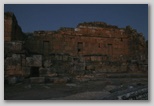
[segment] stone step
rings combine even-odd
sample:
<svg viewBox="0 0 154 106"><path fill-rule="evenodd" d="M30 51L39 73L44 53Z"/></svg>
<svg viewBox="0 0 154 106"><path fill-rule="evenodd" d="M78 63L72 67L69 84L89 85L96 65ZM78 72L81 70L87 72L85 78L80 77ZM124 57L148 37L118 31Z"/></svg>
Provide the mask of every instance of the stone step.
<svg viewBox="0 0 154 106"><path fill-rule="evenodd" d="M127 74L107 74L106 77L109 78L147 78L149 76L145 74L129 74L125 73Z"/></svg>
<svg viewBox="0 0 154 106"><path fill-rule="evenodd" d="M95 72L94 75L96 77L101 77L114 78L147 78L148 76L148 74L142 73L109 73L99 72Z"/></svg>

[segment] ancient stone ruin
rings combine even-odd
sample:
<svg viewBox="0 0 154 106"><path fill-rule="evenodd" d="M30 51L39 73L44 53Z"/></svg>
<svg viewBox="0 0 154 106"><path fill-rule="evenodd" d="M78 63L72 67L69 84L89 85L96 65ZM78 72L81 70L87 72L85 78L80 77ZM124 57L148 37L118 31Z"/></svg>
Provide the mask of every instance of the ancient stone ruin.
<svg viewBox="0 0 154 106"><path fill-rule="evenodd" d="M19 82L26 81L32 83L57 83L78 82L82 82L92 80L100 80L104 78L117 77L127 77L127 73L145 73L146 76L148 72L148 46L146 41L143 35L139 33L134 29L127 25L125 28L118 28L117 26L109 25L103 22L87 22L79 23L76 28L67 28L63 27L56 31L35 31L32 33L23 33L18 23L14 14L10 12L6 12L4 15L4 71L5 83L13 84ZM113 73L125 73L117 76Z"/></svg>

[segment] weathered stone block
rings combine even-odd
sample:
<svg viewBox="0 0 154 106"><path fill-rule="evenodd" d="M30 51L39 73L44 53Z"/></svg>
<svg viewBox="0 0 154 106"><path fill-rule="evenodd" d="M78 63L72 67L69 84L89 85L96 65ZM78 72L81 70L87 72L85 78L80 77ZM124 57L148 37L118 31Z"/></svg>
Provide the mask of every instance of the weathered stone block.
<svg viewBox="0 0 154 106"><path fill-rule="evenodd" d="M86 65L86 70L95 70L95 66L93 65L88 65L87 67Z"/></svg>
<svg viewBox="0 0 154 106"><path fill-rule="evenodd" d="M18 60L18 62L21 58L20 54L12 54L12 58L15 60Z"/></svg>
<svg viewBox="0 0 154 106"><path fill-rule="evenodd" d="M15 84L17 82L17 78L15 77L9 77L8 79L8 83L11 84Z"/></svg>
<svg viewBox="0 0 154 106"><path fill-rule="evenodd" d="M126 72L127 70L127 65L121 65L120 70L122 72Z"/></svg>
<svg viewBox="0 0 154 106"><path fill-rule="evenodd" d="M56 73L47 73L47 76L52 77L57 77L59 75Z"/></svg>
<svg viewBox="0 0 154 106"><path fill-rule="evenodd" d="M25 74L22 74L26 77L30 76L30 72L31 68L29 67L22 67L23 73Z"/></svg>
<svg viewBox="0 0 154 106"><path fill-rule="evenodd" d="M139 71L139 69L137 65L135 64L131 64L129 65L128 66L128 71L131 72L135 72Z"/></svg>
<svg viewBox="0 0 154 106"><path fill-rule="evenodd" d="M55 84L58 84L67 83L69 79L67 78L55 78L54 81Z"/></svg>
<svg viewBox="0 0 154 106"><path fill-rule="evenodd" d="M45 68L40 68L39 71L41 77L43 77L47 76L47 70L49 69Z"/></svg>
<svg viewBox="0 0 154 106"><path fill-rule="evenodd" d="M58 74L54 72L52 72L54 71L50 69L52 68L40 68L39 71L41 77L56 77Z"/></svg>
<svg viewBox="0 0 154 106"><path fill-rule="evenodd" d="M29 66L41 67L42 65L42 55L34 55L31 57L26 57L26 65Z"/></svg>
<svg viewBox="0 0 154 106"><path fill-rule="evenodd" d="M20 55L16 54L13 54L12 57L8 57L4 60L5 64L5 68L6 67L10 65L16 65L21 64L21 62L20 58L21 60Z"/></svg>
<svg viewBox="0 0 154 106"><path fill-rule="evenodd" d="M36 84L44 83L45 82L45 78L43 77L31 77L30 79L31 83L38 83Z"/></svg>
<svg viewBox="0 0 154 106"><path fill-rule="evenodd" d="M11 65L9 66L5 69L5 74L9 76L23 75L22 67L19 65L14 66L16 65Z"/></svg>
<svg viewBox="0 0 154 106"><path fill-rule="evenodd" d="M51 66L52 66L52 64L50 60L46 60L45 62L44 60L44 67L47 68Z"/></svg>
<svg viewBox="0 0 154 106"><path fill-rule="evenodd" d="M82 76L76 76L75 80L76 79L78 81L82 82L86 82L90 80L89 78L85 78Z"/></svg>
<svg viewBox="0 0 154 106"><path fill-rule="evenodd" d="M68 56L63 56L63 61L68 61Z"/></svg>

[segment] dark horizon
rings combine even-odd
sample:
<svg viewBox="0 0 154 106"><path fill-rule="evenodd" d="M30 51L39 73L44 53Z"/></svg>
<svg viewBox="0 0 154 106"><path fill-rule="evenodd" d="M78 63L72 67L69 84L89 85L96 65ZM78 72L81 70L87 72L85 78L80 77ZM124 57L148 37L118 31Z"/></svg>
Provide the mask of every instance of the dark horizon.
<svg viewBox="0 0 154 106"><path fill-rule="evenodd" d="M70 27L75 28L79 23L86 22L92 22L97 21L104 22L111 25L115 25L119 27L119 28L123 28L129 25L138 32L143 34L144 35L146 40L148 40L148 4L4 4L4 12L13 12L15 15L17 19L19 25L22 29L23 32L33 32L39 30L49 30L49 31L53 30L57 30L61 27Z"/></svg>

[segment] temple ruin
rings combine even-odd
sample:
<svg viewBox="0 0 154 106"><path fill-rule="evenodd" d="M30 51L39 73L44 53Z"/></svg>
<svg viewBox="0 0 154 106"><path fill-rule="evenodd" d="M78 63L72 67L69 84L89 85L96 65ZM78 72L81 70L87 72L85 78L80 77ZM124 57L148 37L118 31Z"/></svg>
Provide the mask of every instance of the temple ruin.
<svg viewBox="0 0 154 106"><path fill-rule="evenodd" d="M31 83L62 83L84 81L93 80L97 80L109 77L108 73L124 73L127 77L127 73L145 73L146 76L148 72L148 44L142 34L137 32L137 31L129 26L122 28L102 22L87 22L79 23L76 28L67 28L63 27L58 30L54 31L35 31L31 33L24 33L18 24L18 23L14 14L10 12L6 12L4 15L4 77L6 82L11 84L29 79Z"/></svg>

